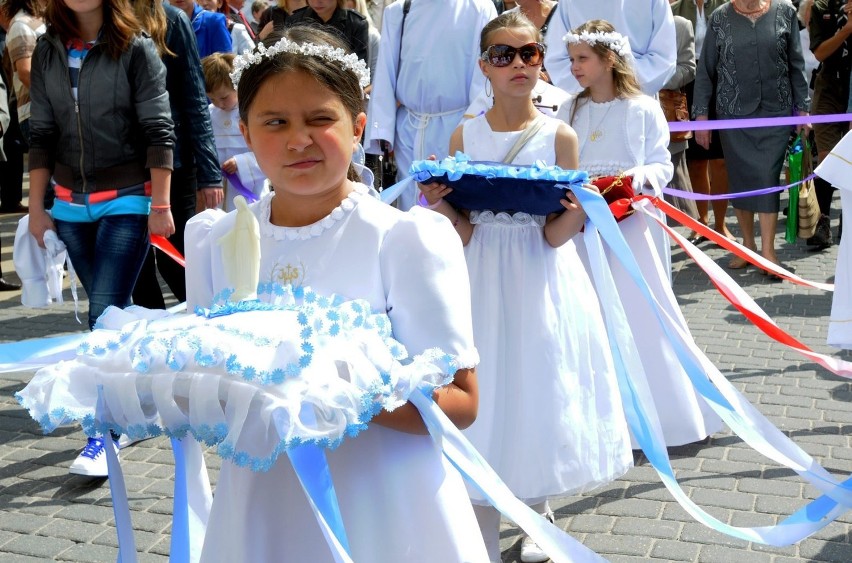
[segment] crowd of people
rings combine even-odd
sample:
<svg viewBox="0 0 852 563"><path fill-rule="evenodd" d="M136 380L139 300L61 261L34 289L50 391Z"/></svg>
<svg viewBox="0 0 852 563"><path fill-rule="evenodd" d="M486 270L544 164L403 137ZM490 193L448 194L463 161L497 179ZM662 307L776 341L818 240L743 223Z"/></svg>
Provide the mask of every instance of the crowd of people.
<svg viewBox="0 0 852 563"><path fill-rule="evenodd" d="M549 500L602 485L622 475L632 464L631 448L602 311L581 232L586 216L576 196L568 191L558 212L546 215L457 207L446 184L410 184L393 208L377 201L352 160L362 142L366 151L395 161L401 181L414 161L465 154L474 160L522 166L536 163L586 171L594 178L629 179L635 192L661 197L664 186L705 194L739 193L778 185L792 134L811 135L807 124L671 135L663 105L672 99L699 121L846 113L851 104L850 3L837 0L730 0L624 0L412 1L318 0L245 3L241 0L0 0L0 23L6 31L0 101L1 212L25 213L37 245L55 230L89 299L88 328L111 306L165 308L157 270L178 300L204 309L233 281L218 243L235 224L234 196L259 201L250 208L260 228L260 282L298 285L359 299L390 316L396 337L413 355L436 346L458 359L454 382L434 397L521 501L552 521ZM370 429L329 454L344 517L355 561L400 561L414 545L433 560L499 561L499 512L457 475L423 437L417 412L410 406L377 415ZM270 561L285 551L300 560L322 561L329 557L294 474L284 460L263 475L224 460L202 559ZM668 406L658 414L667 446L696 442L720 430L723 422L693 389L663 331L648 324L653 314L620 262L607 256L653 397ZM638 211L618 223L660 308L688 335L688 330L671 289L670 244L660 226ZM780 195L733 198L736 232L726 227L727 200L713 200L713 229L755 251L775 264ZM106 476L106 449L130 443L116 434L91 437L70 471L87 476ZM808 245L818 251L831 246L831 183L816 180L821 219ZM850 126L843 122L814 126L817 160L824 161ZM187 271L151 247L149 235L167 236L187 259ZM431 489L403 497L389 485L377 500L373 481L430 483ZM677 205L706 226L711 222L708 205L685 197ZM526 537L520 560L545 562L548 554ZM29 207L22 205L23 154L29 154ZM281 530L267 525L284 514L300 524ZM403 504L421 518L416 524L394 515ZM820 64L809 77L804 42ZM735 255L727 267L743 269L750 263ZM19 288L0 275L0 291ZM399 463L413 470L402 480Z"/></svg>

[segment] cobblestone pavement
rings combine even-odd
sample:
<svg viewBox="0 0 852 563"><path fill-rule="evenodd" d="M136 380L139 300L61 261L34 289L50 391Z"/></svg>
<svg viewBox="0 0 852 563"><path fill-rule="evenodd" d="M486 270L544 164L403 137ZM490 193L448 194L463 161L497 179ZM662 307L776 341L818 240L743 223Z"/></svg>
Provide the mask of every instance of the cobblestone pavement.
<svg viewBox="0 0 852 563"><path fill-rule="evenodd" d="M66 561L116 561L117 549L107 482L68 475L67 467L84 442L79 428L63 428L46 437L15 401L12 394L26 384L31 373L0 374L0 562L59 560ZM710 285L705 275L679 249L673 253L675 290L696 341L728 378L768 417L830 471L842 477L852 472L852 385L773 342L744 320ZM613 562L649 560L700 562L786 563L796 561L852 562L851 512L812 537L791 547L772 548L730 538L698 524L674 501L644 458L637 454L636 465L620 480L584 495L564 499L554 505L559 526ZM691 498L721 520L737 526L771 525L815 497L815 492L790 471L776 466L726 432L700 443L669 450L678 476ZM172 503L172 457L166 439L145 441L122 451L122 463L128 490L141 562L167 561ZM785 283L772 283L751 268L733 272L734 277L779 325L818 351L832 352L824 343L831 295ZM0 340L9 341L79 331L71 303L47 310L22 309L19 293L0 293ZM803 244L788 245L779 243L781 259L805 278L831 281L837 247L819 253L807 252ZM12 238L18 216L0 215L3 270L13 280L11 261ZM501 537L504 563L519 561L520 535L513 525L504 522ZM726 253L706 242L702 248L721 265L727 260ZM211 454L207 459L214 481L219 460Z"/></svg>

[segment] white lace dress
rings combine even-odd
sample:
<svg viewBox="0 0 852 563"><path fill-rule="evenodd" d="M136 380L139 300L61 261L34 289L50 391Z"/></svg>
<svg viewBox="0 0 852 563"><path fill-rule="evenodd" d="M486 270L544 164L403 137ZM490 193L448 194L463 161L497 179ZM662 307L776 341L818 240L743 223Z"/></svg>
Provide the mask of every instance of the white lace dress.
<svg viewBox="0 0 852 563"><path fill-rule="evenodd" d="M478 419L465 433L517 497L531 505L549 498L594 488L623 474L632 464L628 435L613 371L612 362L596 295L572 241L555 250L543 239L544 216L473 211L470 216L475 229L465 251L471 282L475 341L482 360L477 368L480 398ZM464 151L474 160L500 160L521 133L493 133L483 115L464 123ZM517 155L514 164L532 164L536 159L555 164L555 135L559 122L546 116L547 124ZM470 490L474 502L483 502L478 491Z"/></svg>
<svg viewBox="0 0 852 563"><path fill-rule="evenodd" d="M461 245L447 220L423 209L404 214L368 196L366 186L361 185L325 219L300 229L273 226L269 220L271 194L252 207L260 223L261 240L260 295L279 284L310 288L318 294L364 299L374 311L387 313L396 339L414 355L436 346L451 355L462 366L475 366L478 357L472 343L468 296ZM441 562L488 561L462 478L428 435L411 435L374 425L326 453L354 561L396 563L400 561ZM203 562L325 562L333 559L288 459L281 457L267 472L255 472L224 460L217 484L202 555ZM193 218L187 229L187 284L190 306L210 307L215 295L229 287L221 264L222 253L217 241L231 229L235 215L209 211ZM264 412L246 419L245 425L264 425ZM243 435L251 435L253 428L244 428Z"/></svg>
<svg viewBox="0 0 852 563"><path fill-rule="evenodd" d="M660 195L660 189L671 180L672 168L667 148L668 130L657 119L662 113L656 101L644 96L639 98L619 99L604 103L584 102L579 105L573 123L580 142L580 169L588 170L591 176L604 176L625 173L634 177L634 186L646 184L645 192ZM702 398L698 397L648 303L620 262L608 254L615 283L621 297L657 409L667 446L676 446L698 441L722 429L722 421ZM619 223L622 233L629 244L654 295L669 316L681 325L688 335L688 327L672 290L670 280L670 242L660 226L638 211ZM585 260L584 246L581 253Z"/></svg>

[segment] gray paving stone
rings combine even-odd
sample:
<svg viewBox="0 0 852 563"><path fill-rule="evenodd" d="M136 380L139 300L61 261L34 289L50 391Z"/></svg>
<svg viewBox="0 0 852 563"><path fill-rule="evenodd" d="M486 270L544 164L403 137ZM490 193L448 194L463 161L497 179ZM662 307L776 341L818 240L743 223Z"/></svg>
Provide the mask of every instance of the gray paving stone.
<svg viewBox="0 0 852 563"><path fill-rule="evenodd" d="M699 552L700 546L695 544L679 541L665 540L663 539L654 541L650 556L652 558L667 561L680 561L691 562L696 560Z"/></svg>
<svg viewBox="0 0 852 563"><path fill-rule="evenodd" d="M802 494L802 486L800 483L779 481L775 480L748 478L740 478L737 484L738 490L745 493L752 493L760 495L776 495L794 498L801 498Z"/></svg>
<svg viewBox="0 0 852 563"><path fill-rule="evenodd" d="M628 535L633 535L645 537L665 539L674 539L679 536L682 524L677 522L671 522L663 520L653 520L645 518L625 517L621 517L616 521L612 530L613 534Z"/></svg>
<svg viewBox="0 0 852 563"><path fill-rule="evenodd" d="M595 535L589 535L585 541L585 545L605 557L609 554L630 555L639 557L643 557L649 553L653 541L649 538L644 537L611 535L607 536Z"/></svg>
<svg viewBox="0 0 852 563"><path fill-rule="evenodd" d="M5 544L2 550L17 554L45 558L54 558L63 551L75 544L72 541L65 539L41 536L37 535L22 535Z"/></svg>
<svg viewBox="0 0 852 563"><path fill-rule="evenodd" d="M714 545L708 545L702 547L699 554L698 563L771 563L771 556L767 554L758 553L732 549L724 546Z"/></svg>

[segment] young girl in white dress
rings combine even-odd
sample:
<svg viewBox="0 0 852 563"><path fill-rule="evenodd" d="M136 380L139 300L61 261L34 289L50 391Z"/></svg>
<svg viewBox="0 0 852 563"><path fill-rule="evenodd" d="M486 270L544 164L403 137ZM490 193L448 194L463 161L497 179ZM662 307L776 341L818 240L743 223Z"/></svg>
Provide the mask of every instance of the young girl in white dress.
<svg viewBox="0 0 852 563"><path fill-rule="evenodd" d="M584 90L562 106L557 116L575 128L579 139L579 166L593 177L625 175L632 177L635 192L661 196L661 189L671 180L673 169L667 148L669 133L659 102L641 92L637 79L625 58L630 51L628 40L604 20L591 20L565 36L572 65L572 73ZM677 446L700 440L722 429L722 421L702 399L698 398L667 338L657 323L650 306L619 262L610 258L610 265L658 410L666 445ZM688 329L670 285L670 245L662 227L638 211L618 224L656 298L669 316L679 323L687 335Z"/></svg>
<svg viewBox="0 0 852 563"><path fill-rule="evenodd" d="M237 64L240 128L275 191L251 206L260 228L259 299L269 299L268 289L279 284L368 301L373 310L389 315L394 337L407 347L410 357L437 346L460 367L452 384L437 391L433 398L456 425L467 427L475 417L477 408L476 353L472 338L468 283L461 244L446 218L421 210L405 214L369 196L366 187L355 180L350 163L366 122L361 93L369 78L364 64L326 46L346 49L337 39L321 31L293 28L265 54L258 52ZM409 403L391 412L381 411L365 431L326 453L354 562L479 562L487 559L461 476L442 455L413 406ZM255 472L227 460L222 463L204 543L201 561L320 562L334 560L290 462L283 456L266 472ZM188 307L210 307L217 294L229 287L220 239L231 230L238 214L209 210L195 217L186 228Z"/></svg>
<svg viewBox="0 0 852 563"><path fill-rule="evenodd" d="M451 219L463 242L471 281L475 341L482 360L478 367L480 402L478 418L465 434L518 498L552 519L547 499L588 490L622 475L632 464L627 430L596 295L571 239L582 227L585 215L571 193L562 203L566 211L546 217L519 213L457 210L442 198L452 190L441 183L420 186L427 206ZM501 161L530 124L544 119L542 127L517 154L512 163L525 166L538 160L567 169L577 169L577 139L572 129L556 119L541 115L533 104L531 95L544 53L539 30L521 14L501 14L482 29L480 68L493 88L494 104L486 113L465 122L452 136L449 152L462 151L478 161ZM489 506L475 507L491 561L499 561L499 514ZM548 557L527 537L522 544L522 561L544 561ZM478 491L469 490L474 504L485 504Z"/></svg>

